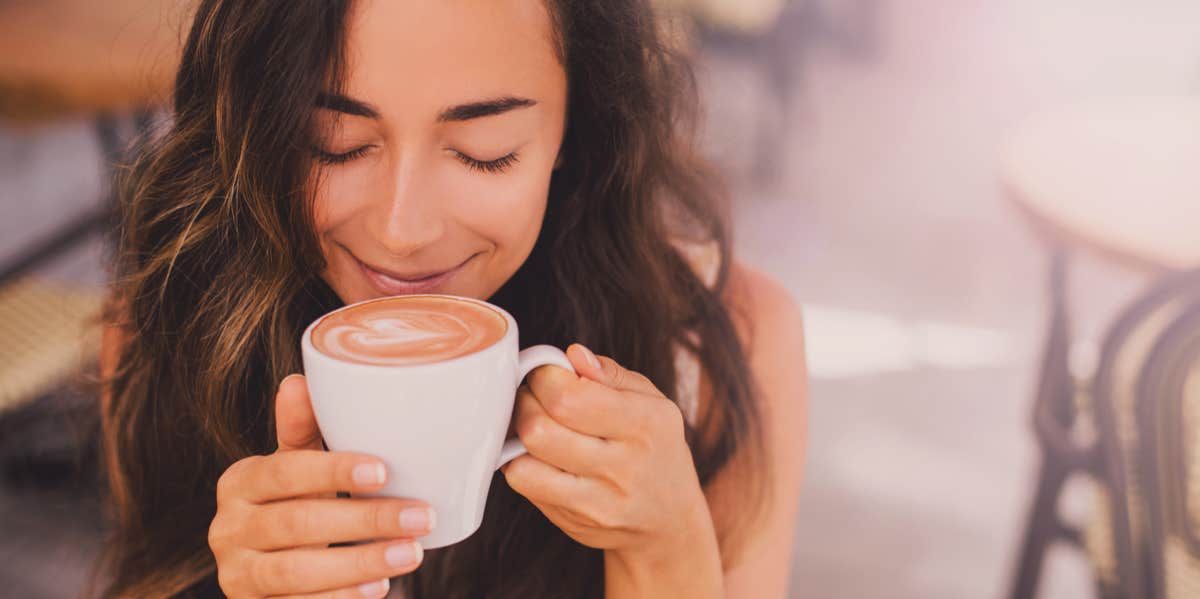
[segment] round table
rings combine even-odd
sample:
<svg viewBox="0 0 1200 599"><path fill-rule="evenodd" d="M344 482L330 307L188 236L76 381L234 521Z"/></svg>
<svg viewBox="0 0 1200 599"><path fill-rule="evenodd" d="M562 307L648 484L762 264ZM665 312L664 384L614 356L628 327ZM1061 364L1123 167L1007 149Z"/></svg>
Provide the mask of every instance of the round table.
<svg viewBox="0 0 1200 599"><path fill-rule="evenodd" d="M1200 266L1200 97L1142 97L1103 100L1042 114L1027 121L1010 140L1003 151L1001 180L1009 200L1054 242L1090 250L1110 259L1142 268L1179 270Z"/></svg>
<svg viewBox="0 0 1200 599"><path fill-rule="evenodd" d="M1113 356L1131 328L1160 297L1195 284L1200 269L1200 97L1129 97L1093 101L1045 113L1026 120L1006 143L1001 156L1001 182L1008 200L1048 242L1052 255L1049 281L1051 310L1033 416L1034 430L1042 452L1042 462L1010 593L1012 599L1029 599L1036 590L1046 549L1057 540L1083 545L1081 529L1060 517L1057 506L1065 481L1075 473L1089 473L1108 489L1115 556L1118 583L1128 592L1140 597L1145 565L1134 553L1129 513L1116 417L1107 386L1113 369L1106 356ZM1068 366L1070 343L1066 279L1070 255L1083 252L1153 274L1149 290L1126 308L1111 326L1103 347L1092 393L1091 415L1102 441L1081 445L1075 433L1077 384Z"/></svg>
<svg viewBox="0 0 1200 599"><path fill-rule="evenodd" d="M119 112L165 103L169 98L173 77L193 2L181 0L22 0L0 2L0 121L23 123L67 116Z"/></svg>

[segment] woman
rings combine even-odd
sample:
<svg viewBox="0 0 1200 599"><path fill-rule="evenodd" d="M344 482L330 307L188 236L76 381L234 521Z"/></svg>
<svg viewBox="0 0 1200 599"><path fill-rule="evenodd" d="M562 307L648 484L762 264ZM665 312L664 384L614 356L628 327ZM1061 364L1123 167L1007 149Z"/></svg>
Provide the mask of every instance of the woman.
<svg viewBox="0 0 1200 599"><path fill-rule="evenodd" d="M640 0L268 1L205 0L197 9L176 81L173 125L143 152L124 188L117 280L104 347L103 422L116 527L103 567L105 597L217 596L244 597L772 597L785 592L803 449L805 376L799 310L777 283L731 261L719 194L687 139L695 93L688 69L662 42L650 8ZM377 489L376 457L323 451L300 370L298 340L306 324L330 309L367 298L411 292L448 293L489 299L511 311L521 324L522 342L566 345L579 376L552 367L537 370L520 389L514 427L531 453L510 463L492 486L482 528L466 541L424 555L418 540L437 519L416 499L356 499L355 493Z"/></svg>

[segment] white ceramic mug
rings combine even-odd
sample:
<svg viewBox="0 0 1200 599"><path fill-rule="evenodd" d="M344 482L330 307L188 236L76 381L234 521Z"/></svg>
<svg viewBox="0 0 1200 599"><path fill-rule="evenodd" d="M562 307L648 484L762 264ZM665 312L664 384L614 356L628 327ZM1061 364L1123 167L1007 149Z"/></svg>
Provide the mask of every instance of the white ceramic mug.
<svg viewBox="0 0 1200 599"><path fill-rule="evenodd" d="M480 527L493 472L526 450L518 439L505 441L518 386L529 372L542 365L556 365L574 371L562 349L542 344L518 352L518 327L511 314L487 302L455 296L434 296L474 302L500 313L508 324L501 340L479 351L448 360L414 365L371 365L334 358L315 349L311 338L315 326L328 315L318 318L303 332L302 355L311 401L321 433L329 450L360 452L380 457L389 469L385 486L372 496L412 498L428 502L437 513L437 523L432 533L419 539L424 548L443 547L465 539ZM350 309L360 304L350 304L329 314Z"/></svg>

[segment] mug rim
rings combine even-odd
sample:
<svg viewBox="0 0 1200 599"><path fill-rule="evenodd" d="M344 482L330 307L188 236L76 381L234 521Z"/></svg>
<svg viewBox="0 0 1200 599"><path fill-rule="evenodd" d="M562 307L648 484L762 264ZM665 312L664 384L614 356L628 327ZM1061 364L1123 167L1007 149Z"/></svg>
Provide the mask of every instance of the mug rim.
<svg viewBox="0 0 1200 599"><path fill-rule="evenodd" d="M343 306L321 315L307 326L302 336L302 355L309 352L323 360L327 360L340 366L376 370L412 369L436 367L453 364L493 352L498 347L503 346L510 337L516 340L517 326L515 319L506 310L487 301L469 297L448 294L424 293L388 296L367 299ZM490 344L476 351L452 358L429 362L410 364L372 364L350 361L327 354L316 348L312 341L313 331L324 319L335 314L375 302L401 300L408 298L431 298L470 302L493 311L501 316L506 322L506 330L502 336Z"/></svg>

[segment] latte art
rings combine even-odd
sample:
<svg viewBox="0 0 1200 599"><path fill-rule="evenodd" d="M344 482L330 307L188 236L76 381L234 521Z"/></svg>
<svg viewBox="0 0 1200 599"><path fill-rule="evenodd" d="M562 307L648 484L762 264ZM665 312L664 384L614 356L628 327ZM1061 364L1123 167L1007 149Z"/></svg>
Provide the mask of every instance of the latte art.
<svg viewBox="0 0 1200 599"><path fill-rule="evenodd" d="M468 301L445 297L412 296L376 300L333 313L325 317L313 330L312 343L317 350L334 358L363 364L393 366L420 364L449 360L483 350L501 339L507 330L507 322L499 313L485 306Z"/></svg>

